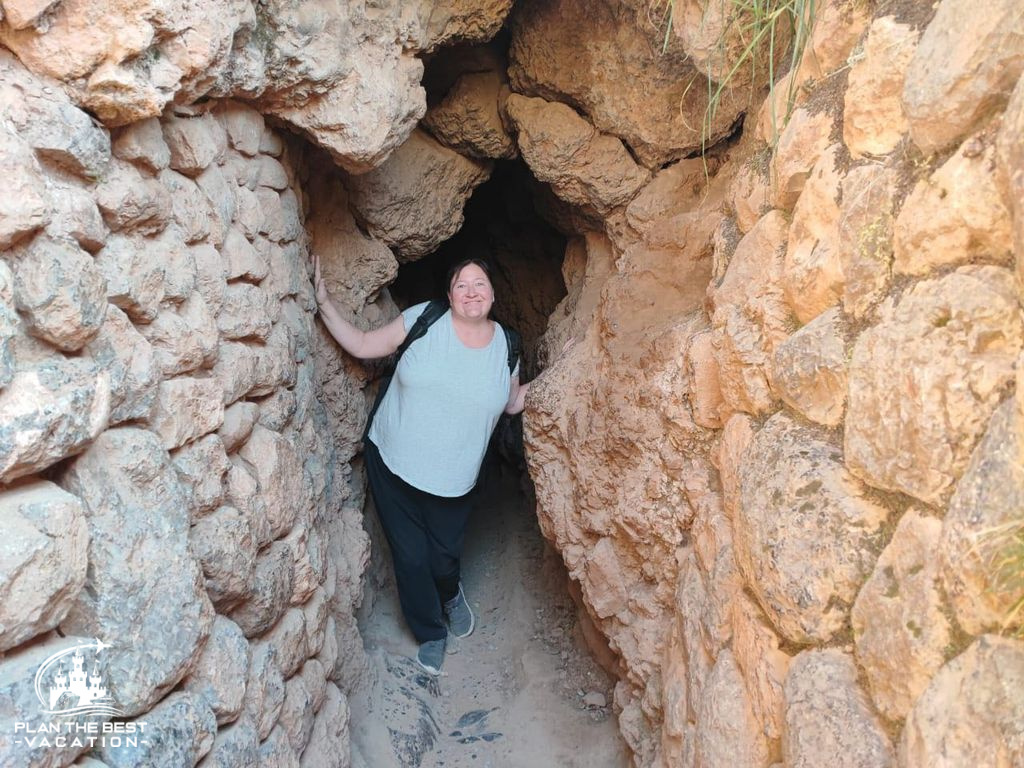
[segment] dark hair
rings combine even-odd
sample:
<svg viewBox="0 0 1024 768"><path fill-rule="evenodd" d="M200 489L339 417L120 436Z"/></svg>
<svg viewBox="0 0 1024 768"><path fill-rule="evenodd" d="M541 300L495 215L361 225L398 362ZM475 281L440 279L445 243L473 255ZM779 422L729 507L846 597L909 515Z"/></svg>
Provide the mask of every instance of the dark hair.
<svg viewBox="0 0 1024 768"><path fill-rule="evenodd" d="M453 281L464 268L470 265L475 265L482 269L490 282L491 280L491 266L485 259L474 257L462 260L450 267L446 275L445 290L446 294L451 291Z"/></svg>

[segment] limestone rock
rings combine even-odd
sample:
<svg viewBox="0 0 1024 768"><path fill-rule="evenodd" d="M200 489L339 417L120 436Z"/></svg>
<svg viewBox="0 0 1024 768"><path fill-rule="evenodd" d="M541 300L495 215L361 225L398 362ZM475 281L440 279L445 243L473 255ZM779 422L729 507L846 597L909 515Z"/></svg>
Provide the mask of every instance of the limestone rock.
<svg viewBox="0 0 1024 768"><path fill-rule="evenodd" d="M814 168L831 143L835 118L827 112L813 113L803 106L795 109L779 138L771 165L775 208L790 209L794 206Z"/></svg>
<svg viewBox="0 0 1024 768"><path fill-rule="evenodd" d="M299 756L291 747L287 735L281 726L277 726L265 740L259 745L259 768L300 768Z"/></svg>
<svg viewBox="0 0 1024 768"><path fill-rule="evenodd" d="M64 182L56 177L50 177L49 192L53 207L51 219L45 230L52 240L74 240L85 250L93 254L105 245L109 231L102 218L93 196L81 186L71 181Z"/></svg>
<svg viewBox="0 0 1024 768"><path fill-rule="evenodd" d="M16 134L13 129L4 124L0 128L0 170L5 180L6 193L0 197L0 249L8 248L48 223L51 209L43 175L27 143Z"/></svg>
<svg viewBox="0 0 1024 768"><path fill-rule="evenodd" d="M982 439L971 456L970 462L953 495L944 522L940 549L945 588L952 601L959 624L969 633L976 634L1001 628L1011 612L1011 608L1024 595L1011 566L999 566L1004 548L1010 546L1019 518L1019 511L1024 508L1024 468L1021 461L1024 450L1024 422L1011 398L996 410ZM1018 614L1011 626L1020 626L1023 618Z"/></svg>
<svg viewBox="0 0 1024 768"><path fill-rule="evenodd" d="M105 221L112 231L135 232L147 235L158 233L166 227L172 215L172 199L166 188L155 179L146 178L132 165L116 159L111 165L110 170L96 187L96 200Z"/></svg>
<svg viewBox="0 0 1024 768"><path fill-rule="evenodd" d="M480 158L513 158L516 154L516 145L506 130L502 121L501 111L509 92L507 84L501 72L500 71L470 72L462 75L440 103L430 108L422 121L424 126L442 143L458 152Z"/></svg>
<svg viewBox="0 0 1024 768"><path fill-rule="evenodd" d="M206 588L214 605L221 611L252 595L250 582L256 562L257 546L253 533L251 521L236 508L225 506L198 520L192 528L190 535L193 549L202 567L206 582Z"/></svg>
<svg viewBox="0 0 1024 768"><path fill-rule="evenodd" d="M35 481L0 493L0 519L4 519L4 535L0 545L0 650L5 651L56 626L64 617L85 581L88 534L81 501L48 481Z"/></svg>
<svg viewBox="0 0 1024 768"><path fill-rule="evenodd" d="M113 155L125 161L132 162L154 173L167 169L170 162L170 151L164 139L160 121L156 118L148 118L126 126L115 133L112 144Z"/></svg>
<svg viewBox="0 0 1024 768"><path fill-rule="evenodd" d="M298 673L304 680L312 698L312 705L314 712L318 711L324 702L326 695L328 682L325 669L319 660L311 658L305 661Z"/></svg>
<svg viewBox="0 0 1024 768"><path fill-rule="evenodd" d="M292 592L293 564L293 555L289 546L280 542L276 542L256 558L256 564L249 582L249 596L247 600L229 612L229 616L240 626L247 637L254 637L263 633L272 627L288 608L288 601Z"/></svg>
<svg viewBox="0 0 1024 768"><path fill-rule="evenodd" d="M225 235L225 240L221 252L227 262L227 278L231 280L239 278L245 278L250 280L259 281L266 277L269 272L269 260L258 250L251 243L238 227L232 226ZM258 197L255 201L259 206Z"/></svg>
<svg viewBox="0 0 1024 768"><path fill-rule="evenodd" d="M532 1L516 5L510 20L511 35L509 75L514 92L573 104L586 114L600 132L620 137L649 169L687 155L700 148L708 94L699 74L679 44L663 51L664 33L650 23L647 5L606 0L582 5L574 0L551 2ZM707 133L707 144L714 144L746 107L746 95L742 88L734 92L725 90ZM575 61L573 68L558 62ZM702 87L690 87L696 78ZM588 74L600 71L600 78Z"/></svg>
<svg viewBox="0 0 1024 768"><path fill-rule="evenodd" d="M875 487L904 492L929 503L943 503L967 464L970 454L996 406L1003 388L1011 379L1022 340L1021 320L1012 273L1000 267L964 267L942 278L920 282L904 294L899 303L887 309L880 324L862 333L855 345L849 373L848 412L844 437L846 463L853 473Z"/></svg>
<svg viewBox="0 0 1024 768"><path fill-rule="evenodd" d="M227 230L234 218L237 208L236 190L229 183L219 166L211 165L196 177L195 182L209 202L213 215L210 225L210 242L214 245L218 246L222 244Z"/></svg>
<svg viewBox="0 0 1024 768"><path fill-rule="evenodd" d="M285 697L280 716L280 722L288 736L289 743L295 752L301 754L309 743L313 730L315 715L312 704L312 697L303 678L296 675L286 682L285 689Z"/></svg>
<svg viewBox="0 0 1024 768"><path fill-rule="evenodd" d="M217 731L217 724L213 713L208 704L194 692L179 691L171 694L157 704L154 708L136 719L145 723L137 750L111 746L97 750L109 768L173 768L184 765L194 765L212 749Z"/></svg>
<svg viewBox="0 0 1024 768"><path fill-rule="evenodd" d="M833 427L841 423L845 404L847 384L847 362L843 329L838 308L821 314L777 347L772 361L773 381L781 399L806 418L823 425Z"/></svg>
<svg viewBox="0 0 1024 768"><path fill-rule="evenodd" d="M237 402L226 408L224 422L217 433L221 440L225 450L229 452L233 451L247 439L257 421L260 411L260 406L255 402Z"/></svg>
<svg viewBox="0 0 1024 768"><path fill-rule="evenodd" d="M159 435L164 448L170 450L181 446L194 439L216 430L223 421L223 406L220 396L220 383L215 379L206 379L183 377L166 380L160 384L155 405L149 421L154 431Z"/></svg>
<svg viewBox="0 0 1024 768"><path fill-rule="evenodd" d="M464 157L440 144L422 131L417 131L380 166L361 176L350 177L346 183L353 211L373 235L395 250L400 257L410 260L431 252L443 241L458 231L463 221L462 208L472 191L490 175L490 164ZM410 211L417 211L419 216L410 216Z"/></svg>
<svg viewBox="0 0 1024 768"><path fill-rule="evenodd" d="M225 479L225 496L228 503L236 507L247 519L250 523L257 550L262 549L272 541L266 503L260 492L259 486L242 459L232 456L232 466Z"/></svg>
<svg viewBox="0 0 1024 768"><path fill-rule="evenodd" d="M210 372L212 377L220 383L223 403L228 406L253 391L257 383L258 346L237 342L223 342L220 346L217 360Z"/></svg>
<svg viewBox="0 0 1024 768"><path fill-rule="evenodd" d="M257 726L259 736L263 739L268 738L278 719L285 695L285 682L276 659L276 651L273 646L265 642L260 642L252 645L252 650L245 696L245 711Z"/></svg>
<svg viewBox="0 0 1024 768"><path fill-rule="evenodd" d="M280 389L261 400L260 407L259 424L273 431L282 431L288 424L296 410L296 394L289 389Z"/></svg>
<svg viewBox="0 0 1024 768"><path fill-rule="evenodd" d="M769 172L755 157L743 165L737 172L730 187L729 198L736 217L737 226L742 234L748 233L762 216L770 211L773 198Z"/></svg>
<svg viewBox="0 0 1024 768"><path fill-rule="evenodd" d="M1024 253L1024 148L1024 87L1024 78L1018 82L1002 119L1002 125L997 136L997 170L1001 181L1005 183L1008 204L1013 214L1013 231L1014 249L1017 254ZM1017 258L1017 270L1019 278L1024 277L1024 260Z"/></svg>
<svg viewBox="0 0 1024 768"><path fill-rule="evenodd" d="M900 749L900 764L913 768L950 768L963 765L991 766L1016 765L1024 761L1024 736L1019 725L1024 719L1024 641L985 634L976 640L967 650L940 670L908 716Z"/></svg>
<svg viewBox="0 0 1024 768"><path fill-rule="evenodd" d="M14 305L14 276L6 262L0 262L0 389L7 386L13 377L15 370L14 347L22 332L21 322Z"/></svg>
<svg viewBox="0 0 1024 768"><path fill-rule="evenodd" d="M90 643L90 638L46 636L40 641L26 646L14 653L6 654L0 665L0 710L3 714L0 726L9 735L0 742L0 763L11 768L61 768L85 750L84 746L74 746L71 741L55 746L30 745L27 740L14 737L16 722L40 723L49 718L42 713L43 707L35 690L35 678L37 670L49 656L79 644ZM108 719L101 715L95 718L100 721Z"/></svg>
<svg viewBox="0 0 1024 768"><path fill-rule="evenodd" d="M263 223L259 231L273 242L280 243L292 241L298 238L302 231L301 214L295 194L289 189L280 194L275 190L265 187L259 187L256 191L260 209L263 214ZM400 185L409 181L401 173L399 179L391 179L391 182Z"/></svg>
<svg viewBox="0 0 1024 768"><path fill-rule="evenodd" d="M223 124L230 144L234 149L246 156L251 157L255 156L260 150L260 143L265 127L264 119L258 111L247 105L234 101L224 101L219 104L217 115Z"/></svg>
<svg viewBox="0 0 1024 768"><path fill-rule="evenodd" d="M15 264L14 295L16 306L24 315L28 332L67 352L77 351L95 336L103 322L107 306L105 281L90 255L72 243L36 237Z"/></svg>
<svg viewBox="0 0 1024 768"><path fill-rule="evenodd" d="M838 147L833 144L823 152L812 169L796 204L790 228L782 278L782 282L788 301L798 319L805 324L826 310L838 304L843 291L843 279L838 238L840 175L836 167Z"/></svg>
<svg viewBox="0 0 1024 768"><path fill-rule="evenodd" d="M172 460L186 494L191 522L218 506L223 498L223 477L231 466L222 442L217 435L211 434L193 442L174 452Z"/></svg>
<svg viewBox="0 0 1024 768"><path fill-rule="evenodd" d="M600 133L565 104L512 94L507 101L506 110L512 124L518 132L517 141L524 159L539 180L548 183L559 197L572 204L591 207L603 216L613 208L628 202L648 179L648 172L636 164L618 138Z"/></svg>
<svg viewBox="0 0 1024 768"><path fill-rule="evenodd" d="M196 290L197 269L193 250L189 248L182 236L174 228L170 228L154 239L152 254L154 258L164 262L164 298L167 302L179 306L191 299Z"/></svg>
<svg viewBox="0 0 1024 768"><path fill-rule="evenodd" d="M305 503L302 466L293 446L286 438L257 424L253 429L249 438L239 451L239 455L252 467L266 505L271 527L271 538L278 538L290 530Z"/></svg>
<svg viewBox="0 0 1024 768"><path fill-rule="evenodd" d="M291 607L284 614L270 631L266 633L260 642L266 642L273 647L275 660L284 678L289 679L297 673L308 655L306 641L305 616L299 608Z"/></svg>
<svg viewBox="0 0 1024 768"><path fill-rule="evenodd" d="M906 71L902 105L909 119L911 135L923 152L930 153L952 144L980 126L985 119L1003 107L1013 86L1024 71L1024 23L1017 0L994 0L979 18L975 4L967 0L943 0L921 38L920 43Z"/></svg>
<svg viewBox="0 0 1024 768"><path fill-rule="evenodd" d="M730 768L734 766L766 766L769 761L768 745L754 716L744 682L732 653L727 649L720 653L704 688L704 695L698 704L696 757L699 765L718 768Z"/></svg>
<svg viewBox="0 0 1024 768"><path fill-rule="evenodd" d="M910 127L901 107L905 73L917 47L919 32L908 24L900 23L892 16L884 16L874 20L863 44L863 55L851 65L844 103L843 136L844 142L853 156L884 155L894 150Z"/></svg>
<svg viewBox="0 0 1024 768"><path fill-rule="evenodd" d="M687 368L693 384L689 394L694 420L698 425L716 430L723 426L721 415L723 401L719 379L718 363L715 359L711 331L704 331L694 336L687 350Z"/></svg>
<svg viewBox="0 0 1024 768"><path fill-rule="evenodd" d="M103 324L98 333L84 348L86 355L95 362L98 367L108 372L110 377L111 405L109 424L114 425L127 421L147 418L155 401L160 377L160 372L152 346L137 330L125 314L115 306L108 304Z"/></svg>
<svg viewBox="0 0 1024 768"><path fill-rule="evenodd" d="M872 574L858 596L851 615L858 658L865 672L873 700L881 713L893 721L902 720L944 661L944 652L951 639L951 628L943 613L943 604L939 589L939 568L933 553L938 549L942 525L938 520L924 516L913 507L904 514L889 544L881 555Z"/></svg>
<svg viewBox="0 0 1024 768"><path fill-rule="evenodd" d="M3 11L8 24L15 30L26 28L38 20L51 6L55 4L55 0L8 0L4 3Z"/></svg>
<svg viewBox="0 0 1024 768"><path fill-rule="evenodd" d="M171 168L188 176L196 176L216 161L222 159L227 146L227 137L224 129L209 112L197 117L178 117L171 114L161 122L164 138L170 153L169 164Z"/></svg>
<svg viewBox="0 0 1024 768"><path fill-rule="evenodd" d="M513 4L512 0L447 0L443 3L423 2L418 4L421 41L420 45L424 51L431 51L442 45L450 45L456 42L485 42L491 39L500 29Z"/></svg>
<svg viewBox="0 0 1024 768"><path fill-rule="evenodd" d="M848 608L873 566L888 512L863 496L866 489L843 468L840 451L811 428L803 427L781 412L770 418L748 446L740 472L740 504L733 518L737 562L748 586L778 629L791 641L804 643L828 641L846 624Z"/></svg>
<svg viewBox="0 0 1024 768"><path fill-rule="evenodd" d="M852 168L842 181L837 241L843 278L843 309L857 319L864 317L874 304L883 296L891 278L892 246L896 171L873 164Z"/></svg>
<svg viewBox="0 0 1024 768"><path fill-rule="evenodd" d="M223 295L226 289L228 269L224 261L213 246L203 244L192 248L193 257L197 268L196 290L201 295L212 312L216 313L220 311L223 301Z"/></svg>
<svg viewBox="0 0 1024 768"><path fill-rule="evenodd" d="M758 606L744 594L734 601L732 652L745 684L755 719L770 744L774 745L781 737L784 726L784 699L783 690L791 659L780 647L780 640L764 619Z"/></svg>
<svg viewBox="0 0 1024 768"><path fill-rule="evenodd" d="M213 231L215 214L211 202L195 181L173 170L165 169L160 172L159 177L160 183L167 189L171 196L172 219L183 240L190 244L199 242L208 238Z"/></svg>
<svg viewBox="0 0 1024 768"><path fill-rule="evenodd" d="M90 565L86 585L61 627L65 632L110 638L114 644L107 657L107 681L113 695L129 716L144 712L180 681L190 668L213 621L213 609L202 587L201 572L188 546L188 517L181 489L167 455L156 436L139 428L123 427L104 432L71 465L61 480L63 486L83 499L88 511ZM131 637L130 645L114 639Z"/></svg>
<svg viewBox="0 0 1024 768"><path fill-rule="evenodd" d="M212 709L219 725L235 720L241 712L245 693L244 679L249 666L250 656L249 645L238 626L223 616L216 616L210 634L193 670L184 682L185 689L196 694Z"/></svg>
<svg viewBox="0 0 1024 768"><path fill-rule="evenodd" d="M180 307L163 306L150 324L139 326L140 332L152 345L161 373L166 377L192 372L215 359L218 353L218 337L216 321L201 294L195 293Z"/></svg>
<svg viewBox="0 0 1024 768"><path fill-rule="evenodd" d="M896 220L894 242L894 271L905 274L923 275L945 265L975 262L980 259L1008 264L1012 259L1011 218L991 171L995 163L995 147L991 137L980 135L967 140L950 159L929 178L918 182L906 200Z"/></svg>
<svg viewBox="0 0 1024 768"><path fill-rule="evenodd" d="M783 735L783 756L785 764L794 768L828 765L838 768L889 768L895 764L893 748L880 721L871 709L857 682L856 666L850 657L837 649L803 651L794 658L785 684L786 706L786 728Z"/></svg>
<svg viewBox="0 0 1024 768"><path fill-rule="evenodd" d="M159 306L164 294L164 266L147 258L147 242L140 238L131 238L119 235L111 237L94 259L106 282L107 297L109 301L123 310L135 323L150 323L159 313Z"/></svg>
<svg viewBox="0 0 1024 768"><path fill-rule="evenodd" d="M16 371L11 381L0 393L0 482L7 483L15 478L38 472L66 457L80 452L107 427L110 410L110 379L108 374L89 361L54 357L31 368Z"/></svg>
<svg viewBox="0 0 1024 768"><path fill-rule="evenodd" d="M775 348L788 334L789 312L780 283L783 257L782 250L788 229L786 221L779 211L767 215L739 242L724 279L713 293L712 340L718 365L723 398L728 408L755 414L762 413L770 407L774 398L770 382L770 361Z"/></svg>
<svg viewBox="0 0 1024 768"><path fill-rule="evenodd" d="M219 730L210 752L198 765L202 768L238 768L255 765L258 759L259 741L255 727L247 719L243 718Z"/></svg>
<svg viewBox="0 0 1024 768"><path fill-rule="evenodd" d="M272 307L269 303L266 295L259 287L243 282L229 283L224 294L224 302L216 321L222 338L232 339L254 338L264 341L269 334L273 320Z"/></svg>
<svg viewBox="0 0 1024 768"><path fill-rule="evenodd" d="M301 608L305 618L304 623L306 635L306 642L307 654L311 656L319 655L323 646L327 629L327 623L329 616L329 607L327 594L322 587L318 587L309 599ZM334 668L332 662L329 668Z"/></svg>
<svg viewBox="0 0 1024 768"><path fill-rule="evenodd" d="M350 715L348 702L344 694L332 683L327 683L325 701L316 714L309 744L302 754L301 763L302 768L344 768L349 765L349 757L347 747L339 745L349 745L349 725Z"/></svg>

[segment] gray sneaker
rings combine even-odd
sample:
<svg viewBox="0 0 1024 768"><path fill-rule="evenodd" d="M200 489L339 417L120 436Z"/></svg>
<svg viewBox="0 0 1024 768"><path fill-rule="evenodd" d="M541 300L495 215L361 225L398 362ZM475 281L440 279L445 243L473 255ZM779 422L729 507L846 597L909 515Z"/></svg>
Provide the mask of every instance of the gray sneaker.
<svg viewBox="0 0 1024 768"><path fill-rule="evenodd" d="M460 581L457 595L444 605L444 612L451 634L459 638L465 638L473 632L475 625L474 615L465 597L461 582Z"/></svg>
<svg viewBox="0 0 1024 768"><path fill-rule="evenodd" d="M421 668L431 675L436 676L440 675L441 668L443 663L446 647L446 639L442 639L427 641L420 644L416 658L417 662Z"/></svg>

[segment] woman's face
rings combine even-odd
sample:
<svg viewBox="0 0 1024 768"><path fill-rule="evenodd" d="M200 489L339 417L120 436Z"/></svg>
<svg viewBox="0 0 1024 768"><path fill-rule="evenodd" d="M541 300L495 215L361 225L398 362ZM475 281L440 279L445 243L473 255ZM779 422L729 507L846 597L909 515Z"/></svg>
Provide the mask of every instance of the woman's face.
<svg viewBox="0 0 1024 768"><path fill-rule="evenodd" d="M494 301L493 290L489 279L483 269L475 264L468 264L455 277L450 285L448 297L453 314L464 319L482 319L488 316Z"/></svg>

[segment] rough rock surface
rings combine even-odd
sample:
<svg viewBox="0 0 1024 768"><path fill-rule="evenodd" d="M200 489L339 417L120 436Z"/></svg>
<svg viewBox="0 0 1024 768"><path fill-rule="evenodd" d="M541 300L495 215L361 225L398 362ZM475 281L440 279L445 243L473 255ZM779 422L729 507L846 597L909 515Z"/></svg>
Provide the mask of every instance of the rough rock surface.
<svg viewBox="0 0 1024 768"><path fill-rule="evenodd" d="M834 309L821 314L782 343L776 350L772 361L773 381L781 399L807 419L826 426L836 426L842 422L847 386L847 363L843 329L838 309Z"/></svg>
<svg viewBox="0 0 1024 768"><path fill-rule="evenodd" d="M1021 320L1011 273L1003 268L987 267L964 267L942 278L919 282L894 306L888 306L880 323L861 334L854 347L849 376L849 395L845 439L846 463L855 474L878 488L901 491L933 504L947 500L999 400L1001 390L1010 381L1021 342Z"/></svg>
<svg viewBox="0 0 1024 768"><path fill-rule="evenodd" d="M373 236L395 250L400 258L410 260L431 252L461 227L463 206L474 188L487 179L490 173L490 163L465 157L443 146L423 131L415 131L409 139L382 165L363 175L350 177L346 182L353 211Z"/></svg>
<svg viewBox="0 0 1024 768"><path fill-rule="evenodd" d="M842 629L848 618L847 610L872 567L888 511L865 497L865 488L843 468L839 449L783 414L775 414L755 436L747 450L740 471L740 506L733 521L736 534L737 562L747 584L777 628L792 642L825 642Z"/></svg>
<svg viewBox="0 0 1024 768"><path fill-rule="evenodd" d="M461 153L480 158L510 158L516 155L516 143L509 135L503 123L502 115L509 92L507 81L500 72L492 70L481 72L469 72L461 76L446 95L443 101L428 110L422 123L437 139L447 146Z"/></svg>

